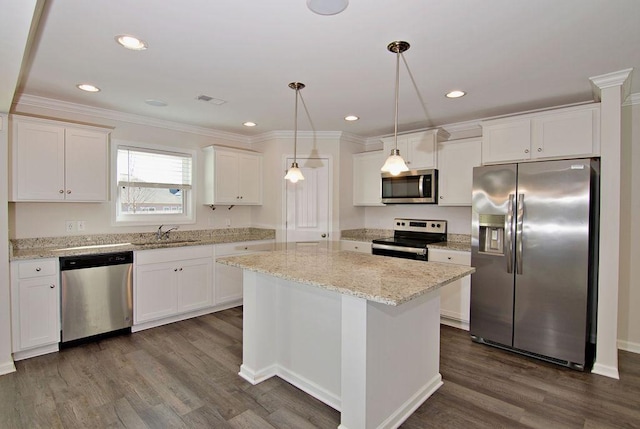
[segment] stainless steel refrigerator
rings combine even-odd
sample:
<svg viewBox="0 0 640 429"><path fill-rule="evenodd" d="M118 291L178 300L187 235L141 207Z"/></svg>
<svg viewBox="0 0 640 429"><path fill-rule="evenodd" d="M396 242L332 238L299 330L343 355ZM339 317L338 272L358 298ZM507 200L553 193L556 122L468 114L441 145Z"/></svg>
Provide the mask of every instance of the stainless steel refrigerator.
<svg viewBox="0 0 640 429"><path fill-rule="evenodd" d="M474 341L508 349L581 370L587 369L592 365L595 346L595 313L597 298L597 275L599 192L599 159L575 159L478 167L474 169L472 203L472 264L477 270L472 276L471 296L470 333Z"/></svg>

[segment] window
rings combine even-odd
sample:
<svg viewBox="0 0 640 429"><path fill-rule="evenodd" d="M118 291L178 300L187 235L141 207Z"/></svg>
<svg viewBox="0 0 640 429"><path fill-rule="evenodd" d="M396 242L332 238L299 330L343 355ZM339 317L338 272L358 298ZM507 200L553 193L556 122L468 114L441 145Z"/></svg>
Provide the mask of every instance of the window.
<svg viewBox="0 0 640 429"><path fill-rule="evenodd" d="M190 152L176 152L152 148L117 145L116 154L116 171L117 197L115 202L116 224L153 224L169 222L180 223L194 222L193 211L192 167L194 154Z"/></svg>

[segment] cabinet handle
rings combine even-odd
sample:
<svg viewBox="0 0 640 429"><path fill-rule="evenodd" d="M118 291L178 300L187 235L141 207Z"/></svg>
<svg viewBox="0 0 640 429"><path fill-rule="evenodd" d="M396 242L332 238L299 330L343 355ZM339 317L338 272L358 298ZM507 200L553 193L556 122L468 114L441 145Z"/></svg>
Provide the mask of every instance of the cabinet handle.
<svg viewBox="0 0 640 429"><path fill-rule="evenodd" d="M438 198L443 199L444 199L444 196L441 196Z"/></svg>
<svg viewBox="0 0 640 429"><path fill-rule="evenodd" d="M176 268L175 267L174 272L177 272L179 270Z"/></svg>
<svg viewBox="0 0 640 429"><path fill-rule="evenodd" d="M179 271L183 271L183 268L179 268Z"/></svg>
<svg viewBox="0 0 640 429"><path fill-rule="evenodd" d="M529 153L529 149L525 149L524 153L525 151L525 153Z"/></svg>
<svg viewBox="0 0 640 429"><path fill-rule="evenodd" d="M35 270L36 272L40 272L41 270L40 266L39 268L38 266Z"/></svg>
<svg viewBox="0 0 640 429"><path fill-rule="evenodd" d="M52 289L54 289L55 288L55 284L51 284L50 287Z"/></svg>
<svg viewBox="0 0 640 429"><path fill-rule="evenodd" d="M449 256L449 257L446 258L449 260L451 260L453 258Z"/></svg>
<svg viewBox="0 0 640 429"><path fill-rule="evenodd" d="M64 190L60 189L59 192L60 194L64 194Z"/></svg>
<svg viewBox="0 0 640 429"><path fill-rule="evenodd" d="M538 148L537 150L538 152L542 152L542 148Z"/></svg>
<svg viewBox="0 0 640 429"><path fill-rule="evenodd" d="M67 194L71 194L71 190L67 190Z"/></svg>
<svg viewBox="0 0 640 429"><path fill-rule="evenodd" d="M248 250L248 246L246 246L245 245L244 250Z"/></svg>

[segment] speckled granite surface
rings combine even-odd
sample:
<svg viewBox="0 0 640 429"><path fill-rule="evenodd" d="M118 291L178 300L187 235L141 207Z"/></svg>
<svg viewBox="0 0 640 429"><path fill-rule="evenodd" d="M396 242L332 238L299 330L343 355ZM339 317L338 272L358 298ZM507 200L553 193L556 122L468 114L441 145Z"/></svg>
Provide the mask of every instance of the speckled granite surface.
<svg viewBox="0 0 640 429"><path fill-rule="evenodd" d="M419 261L371 255L370 254L314 247L267 252L243 256L220 257L217 262L246 269L305 284L317 286L329 290L351 295L387 305L399 305L474 272L475 268L458 265Z"/></svg>
<svg viewBox="0 0 640 429"><path fill-rule="evenodd" d="M143 250L170 247L177 247L275 239L275 230L271 229L251 228L229 228L225 229L196 230L188 231L172 231L167 239L157 240L155 233L137 233L117 234L83 235L21 239L11 240L10 253L10 260L44 258L67 256L85 254L94 254L133 250Z"/></svg>
<svg viewBox="0 0 640 429"><path fill-rule="evenodd" d="M447 234L447 242L429 244L427 247L430 248L448 250L471 252L471 236L464 234Z"/></svg>
<svg viewBox="0 0 640 429"><path fill-rule="evenodd" d="M365 242L380 238L390 237L394 234L393 230L363 228L359 229L343 230L341 232L341 240L361 241Z"/></svg>
<svg viewBox="0 0 640 429"><path fill-rule="evenodd" d="M395 234L393 230L373 229L364 228L360 229L345 230L341 231L341 239L346 240L367 242L379 238L391 237ZM464 234L447 234L447 242L430 244L427 248L435 248L449 250L464 251L471 252L471 239L470 235Z"/></svg>

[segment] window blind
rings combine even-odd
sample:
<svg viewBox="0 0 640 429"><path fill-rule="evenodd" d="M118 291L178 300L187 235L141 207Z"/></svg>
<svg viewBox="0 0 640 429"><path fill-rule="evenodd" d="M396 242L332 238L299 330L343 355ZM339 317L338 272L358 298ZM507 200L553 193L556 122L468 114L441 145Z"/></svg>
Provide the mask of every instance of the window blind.
<svg viewBox="0 0 640 429"><path fill-rule="evenodd" d="M192 181L192 158L190 154L175 153L135 148L119 147L117 155L118 186L174 189L191 189Z"/></svg>

